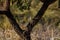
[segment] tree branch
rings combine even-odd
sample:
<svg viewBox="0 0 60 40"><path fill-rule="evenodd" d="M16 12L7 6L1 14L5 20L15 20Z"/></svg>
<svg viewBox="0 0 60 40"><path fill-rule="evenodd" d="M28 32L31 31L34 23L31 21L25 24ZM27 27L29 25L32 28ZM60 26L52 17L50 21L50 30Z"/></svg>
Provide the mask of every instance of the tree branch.
<svg viewBox="0 0 60 40"><path fill-rule="evenodd" d="M42 17L50 4L56 1L57 0L48 0L44 1L44 3L40 10L38 11L37 15L33 18L31 22L29 22L28 26L27 24L28 31L25 32L25 37L26 35L27 40L31 40L30 34L33 28L39 21Z"/></svg>
<svg viewBox="0 0 60 40"><path fill-rule="evenodd" d="M39 10L37 14L27 26L29 31L31 31L33 27L37 24L44 14L50 4L54 3L56 0L45 0L43 5L40 10Z"/></svg>
<svg viewBox="0 0 60 40"><path fill-rule="evenodd" d="M33 28L39 21L42 17L50 4L56 1L57 0L45 0L43 5L40 10L39 10L37 14L27 26L28 30L26 31L25 31L24 35L22 34L24 31L24 30L21 29L18 24L14 18L14 17L10 11L10 0L6 0L9 2L6 2L7 6L6 10L8 11L4 12L6 11L0 11L0 14L5 14L7 16L14 28L17 33L18 34L20 34L18 35L24 38L25 35L26 39L27 40L31 40L30 34Z"/></svg>
<svg viewBox="0 0 60 40"><path fill-rule="evenodd" d="M21 29L18 24L14 18L14 17L11 12L10 9L10 0L4 0L7 1L5 4L3 8L7 8L4 10L1 9L0 12L0 14L3 14L7 16L11 24L13 25L14 29L19 36L23 38L24 38L23 34L24 30Z"/></svg>

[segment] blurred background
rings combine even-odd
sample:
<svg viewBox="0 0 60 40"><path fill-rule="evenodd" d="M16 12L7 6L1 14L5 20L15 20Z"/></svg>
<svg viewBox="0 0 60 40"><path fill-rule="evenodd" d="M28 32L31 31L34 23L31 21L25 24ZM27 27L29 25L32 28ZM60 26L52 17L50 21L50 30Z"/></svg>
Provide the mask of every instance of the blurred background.
<svg viewBox="0 0 60 40"><path fill-rule="evenodd" d="M43 16L39 22L33 29L31 33L31 39L34 40L60 40L60 8L58 8L58 0L56 2L50 5ZM34 17L42 6L44 4L39 0L10 0L10 9L13 15L14 15L14 19L15 18L17 22L23 30L24 30L28 29L26 27L27 25ZM4 15L0 15L0 40L24 40L21 38L20 37L14 30L14 29L11 24L7 17ZM2 1L3 0L0 0L0 5Z"/></svg>

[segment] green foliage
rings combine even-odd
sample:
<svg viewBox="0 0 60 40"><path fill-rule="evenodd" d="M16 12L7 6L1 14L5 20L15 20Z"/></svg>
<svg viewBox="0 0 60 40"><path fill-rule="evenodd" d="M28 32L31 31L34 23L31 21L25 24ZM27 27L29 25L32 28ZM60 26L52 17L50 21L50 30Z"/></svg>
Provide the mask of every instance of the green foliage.
<svg viewBox="0 0 60 40"><path fill-rule="evenodd" d="M30 3L31 0L29 1L30 0L11 0L12 5L14 5L14 2L17 7L18 8L20 8L18 9L22 11L25 10L29 10L30 8L31 1Z"/></svg>

